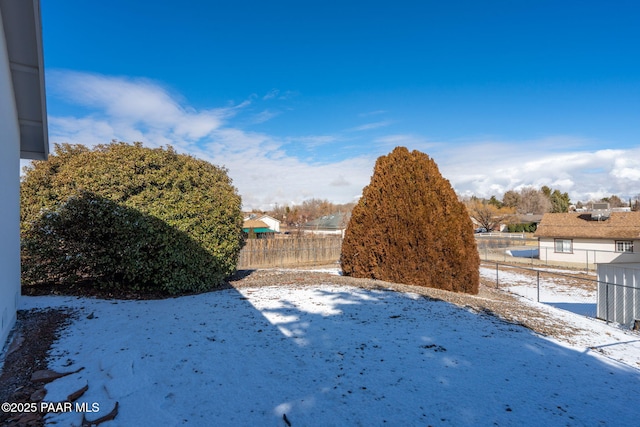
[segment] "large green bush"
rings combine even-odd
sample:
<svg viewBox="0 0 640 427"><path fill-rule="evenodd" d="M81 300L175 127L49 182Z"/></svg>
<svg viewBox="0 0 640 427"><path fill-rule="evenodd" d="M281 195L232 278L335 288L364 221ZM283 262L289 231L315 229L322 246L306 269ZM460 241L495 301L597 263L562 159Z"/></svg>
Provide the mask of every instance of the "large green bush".
<svg viewBox="0 0 640 427"><path fill-rule="evenodd" d="M146 148L139 144L112 143L89 149L80 145L58 145L48 161L36 162L26 170L21 186L21 228L23 239L23 284L92 282L101 286L151 290L172 294L204 290L218 286L235 271L242 240L241 200L224 169L186 155L177 154L172 148Z"/></svg>
<svg viewBox="0 0 640 427"><path fill-rule="evenodd" d="M479 258L473 234L473 226L465 207L458 199L449 182L442 177L435 162L425 154L418 151L409 152L405 147L397 147L389 155L380 157L377 161L370 184L364 188L362 196L354 209L343 240L341 262L343 273L348 276L371 278L406 284L430 287L460 292L477 293L479 282Z"/></svg>
<svg viewBox="0 0 640 427"><path fill-rule="evenodd" d="M169 226L163 221L91 193L80 193L45 213L33 223L23 235L23 282L30 283L90 284L106 289L121 291L173 294L208 290L212 284L220 282L225 276L211 268L216 261L200 244L183 232Z"/></svg>

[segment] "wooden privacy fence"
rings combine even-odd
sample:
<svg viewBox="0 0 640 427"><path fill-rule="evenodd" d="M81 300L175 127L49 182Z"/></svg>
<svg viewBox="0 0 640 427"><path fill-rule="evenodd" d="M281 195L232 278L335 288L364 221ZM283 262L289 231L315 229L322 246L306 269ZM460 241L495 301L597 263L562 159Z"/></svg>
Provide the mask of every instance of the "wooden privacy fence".
<svg viewBox="0 0 640 427"><path fill-rule="evenodd" d="M286 267L334 263L339 260L341 251L342 237L300 237L284 238L248 239L239 256L238 269L278 267Z"/></svg>

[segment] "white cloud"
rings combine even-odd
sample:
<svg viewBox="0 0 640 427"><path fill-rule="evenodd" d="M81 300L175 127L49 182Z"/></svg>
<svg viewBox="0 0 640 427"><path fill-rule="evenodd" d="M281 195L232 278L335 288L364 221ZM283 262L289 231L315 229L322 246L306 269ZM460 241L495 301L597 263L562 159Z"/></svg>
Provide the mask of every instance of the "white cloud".
<svg viewBox="0 0 640 427"><path fill-rule="evenodd" d="M273 89L263 96L263 100L267 100L276 98L278 95L280 91L277 89Z"/></svg>
<svg viewBox="0 0 640 427"><path fill-rule="evenodd" d="M538 187L545 185L569 193L573 201L585 200L616 194L624 198L639 193L637 183L640 177L640 148L627 149L579 150L586 145L580 138L560 135L528 141L496 141L487 138L461 141L433 141L420 134L377 134L367 141L361 141L353 134L350 139L340 135L307 135L282 137L244 130L233 122L238 114L246 113L249 106L263 101L254 96L239 104L199 111L190 107L176 94L156 83L147 80L58 71L48 76L49 96L60 98L69 104L82 107L81 113L49 117L50 141L80 143L91 146L116 139L129 142L140 141L149 146L172 145L178 150L227 168L243 200L245 208L269 209L274 203L284 204L299 203L309 198L321 198L340 203L354 201L369 182L376 158L399 145L425 152L437 162L441 172L460 194L501 197L505 191L530 186ZM349 140L348 152L353 156L332 162L317 160L309 150L320 150L330 143L335 154L336 142ZM381 129L391 122L381 121L350 128L357 131ZM266 99L292 95L274 90L262 97ZM286 151L293 146L302 153L295 156Z"/></svg>
<svg viewBox="0 0 640 427"><path fill-rule="evenodd" d="M334 179L330 184L332 186L340 187L343 186L348 186L349 184L349 182L345 179L344 175L340 175Z"/></svg>
<svg viewBox="0 0 640 427"><path fill-rule="evenodd" d="M123 132L129 128L144 130L146 134L159 133L181 141L196 140L206 136L219 127L224 119L234 114L238 108L244 106L246 102L238 106L200 111L181 105L178 99L161 86L145 79L135 79L76 72L54 72L48 78L49 85L48 90L55 96L64 97L67 101L95 110L93 120L108 121L119 126L113 128L117 132Z"/></svg>
<svg viewBox="0 0 640 427"><path fill-rule="evenodd" d="M611 174L613 177L621 179L626 179L634 181L640 180L640 168L634 168L636 169L628 168L624 168L612 171Z"/></svg>
<svg viewBox="0 0 640 427"><path fill-rule="evenodd" d="M266 122L279 115L281 113L278 111L274 111L266 109L260 112L253 116L252 123L257 124L263 123Z"/></svg>
<svg viewBox="0 0 640 427"><path fill-rule="evenodd" d="M275 89L272 89L268 92L262 97L262 100L270 100L274 99L281 100L287 100L292 98L298 95L298 92L289 90L282 92L278 89L273 88Z"/></svg>
<svg viewBox="0 0 640 427"><path fill-rule="evenodd" d="M226 168L243 198L244 207L268 209L273 203L299 203L313 197L329 199L338 202L350 201L359 194L371 171L372 163L369 156L358 157L324 165L312 164L286 154L282 147L290 142L261 133L251 132L232 126L228 121L240 110L251 102L222 108L198 111L182 104L179 99L161 86L148 81L74 72L55 72L49 80L52 89L50 96L62 97L66 102L84 107L83 114L76 116L50 117L50 141L55 142L79 143L92 146L113 140L140 141L149 146L172 145L177 149ZM303 136L297 140L313 145L321 145L335 140L334 136ZM344 171L348 171L349 180L345 179ZM280 92L272 91L271 96L277 96Z"/></svg>
<svg viewBox="0 0 640 427"><path fill-rule="evenodd" d="M389 126L392 122L388 120L383 120L385 121L381 121L369 123L361 125L348 129L348 131L353 131L357 132L370 130L377 129L383 127Z"/></svg>
<svg viewBox="0 0 640 427"><path fill-rule="evenodd" d="M79 118L73 117L61 117L49 116L48 121L49 131L55 142L64 143L62 142L79 143L83 141L84 145L93 146L111 141L116 133L111 123L105 120L88 117ZM62 137L54 138L57 135L65 135ZM133 138L132 141L136 141L139 139Z"/></svg>
<svg viewBox="0 0 640 427"><path fill-rule="evenodd" d="M615 167L610 173L613 179L621 180L640 181L640 161L638 158L637 154L634 156L619 156L615 158Z"/></svg>
<svg viewBox="0 0 640 427"><path fill-rule="evenodd" d="M509 189L519 189L526 186L540 187L544 185L568 193L573 201L585 201L614 194L627 197L635 191L631 182L636 177L640 180L640 163L627 169L619 167L620 159L639 158L640 149L615 150L609 149L590 151L561 152L535 150L530 147L538 147L544 142L527 141L523 143L509 142L483 142L441 149L435 159L441 166L441 172L449 178L458 192L465 195L474 195L486 197L493 195L500 197Z"/></svg>
<svg viewBox="0 0 640 427"><path fill-rule="evenodd" d="M307 135L305 136L299 136L286 138L286 143L300 143L304 144L308 148L314 148L324 146L324 145L344 140L342 137L334 135Z"/></svg>

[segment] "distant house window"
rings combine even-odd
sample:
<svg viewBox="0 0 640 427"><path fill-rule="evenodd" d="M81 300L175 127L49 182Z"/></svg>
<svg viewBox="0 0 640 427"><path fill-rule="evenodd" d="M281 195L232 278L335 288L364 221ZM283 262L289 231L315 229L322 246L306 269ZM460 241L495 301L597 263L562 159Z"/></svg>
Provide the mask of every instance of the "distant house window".
<svg viewBox="0 0 640 427"><path fill-rule="evenodd" d="M616 252L633 252L633 241L617 241L615 242L616 246Z"/></svg>
<svg viewBox="0 0 640 427"><path fill-rule="evenodd" d="M556 239L554 240L555 246L555 252L560 253L573 253L572 242L572 240L568 239Z"/></svg>

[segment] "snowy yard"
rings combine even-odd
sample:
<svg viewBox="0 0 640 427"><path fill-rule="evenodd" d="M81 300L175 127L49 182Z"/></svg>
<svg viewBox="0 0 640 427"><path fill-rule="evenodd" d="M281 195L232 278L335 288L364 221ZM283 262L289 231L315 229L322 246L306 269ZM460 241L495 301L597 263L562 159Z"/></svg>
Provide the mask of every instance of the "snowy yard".
<svg viewBox="0 0 640 427"><path fill-rule="evenodd" d="M530 275L520 274L516 270L512 272L506 271L499 271L500 288L516 295L522 296L521 303L532 306L566 325L567 331L562 339L562 343L571 345L586 352L597 352L613 360L623 362L640 370L640 333L630 331L626 326L610 324L594 318L596 311L596 291L588 286L571 286L571 280L565 277L547 277L541 282L540 293L540 303L536 302L538 297L535 278ZM483 278L495 280L495 270L481 266L480 273ZM548 270L552 272L567 273L564 271Z"/></svg>
<svg viewBox="0 0 640 427"><path fill-rule="evenodd" d="M522 296L533 301L539 301L571 312L585 316L595 317L597 309L596 305L597 295L595 279L593 275L593 281L574 279L570 277L552 274L555 273L566 274L566 271L559 271L552 269L536 269L549 272L549 274L543 273L540 280L540 290L539 295L535 275L522 274L522 270L502 269L498 272L500 289ZM495 269L483 267L479 270L482 277L494 281L496 276Z"/></svg>
<svg viewBox="0 0 640 427"><path fill-rule="evenodd" d="M549 306L539 306L584 332L565 342L544 338L523 327L504 322L495 317L415 295L362 289L328 283L315 286L284 286L235 289L157 301L110 301L70 297L24 297L22 308L72 307L80 314L54 346L51 368L61 371L84 370L49 384L46 401L58 401L87 384L90 388L80 401L99 404L101 412L86 416L91 420L110 411L118 400L119 416L103 426L250 426L406 426L637 425L640 384L640 336ZM79 425L81 417L77 412L47 417L58 425Z"/></svg>

